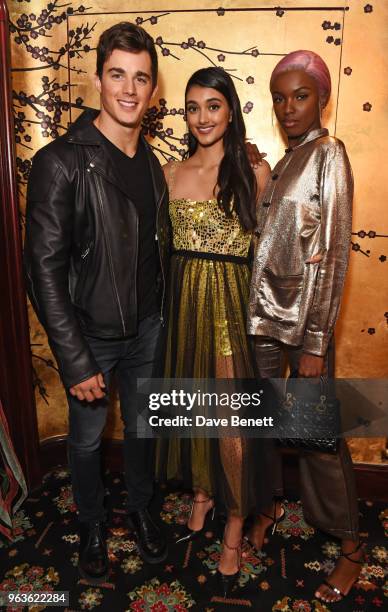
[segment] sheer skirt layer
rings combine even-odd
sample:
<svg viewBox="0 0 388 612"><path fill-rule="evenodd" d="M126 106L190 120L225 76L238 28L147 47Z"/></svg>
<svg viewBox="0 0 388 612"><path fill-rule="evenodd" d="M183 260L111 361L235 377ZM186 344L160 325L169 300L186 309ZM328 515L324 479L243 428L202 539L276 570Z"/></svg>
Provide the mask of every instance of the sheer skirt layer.
<svg viewBox="0 0 388 612"><path fill-rule="evenodd" d="M254 377L253 359L246 332L246 308L249 292L250 272L248 266L229 262L192 258L174 255L171 262L169 325L167 341L165 378L226 378L245 379ZM215 438L194 438L188 439L173 439L160 441L158 456L158 475L160 479L181 481L185 487L205 491L229 512L240 516L259 511L271 504L272 490L269 482L265 482L270 466L268 448L271 441L236 437Z"/></svg>

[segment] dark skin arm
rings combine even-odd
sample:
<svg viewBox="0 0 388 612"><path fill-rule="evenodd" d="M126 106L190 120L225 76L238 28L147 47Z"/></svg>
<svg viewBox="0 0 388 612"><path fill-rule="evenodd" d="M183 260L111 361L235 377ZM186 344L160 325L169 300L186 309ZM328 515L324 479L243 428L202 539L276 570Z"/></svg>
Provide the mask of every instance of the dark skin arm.
<svg viewBox="0 0 388 612"><path fill-rule="evenodd" d="M265 153L261 153L258 148L256 144L248 142L246 142L246 149L249 161L253 169L256 169L263 164L264 158L268 155Z"/></svg>
<svg viewBox="0 0 388 612"><path fill-rule="evenodd" d="M319 378L323 374L324 370L324 358L319 356L307 353L302 353L302 355L299 364L298 372L298 376L303 377Z"/></svg>

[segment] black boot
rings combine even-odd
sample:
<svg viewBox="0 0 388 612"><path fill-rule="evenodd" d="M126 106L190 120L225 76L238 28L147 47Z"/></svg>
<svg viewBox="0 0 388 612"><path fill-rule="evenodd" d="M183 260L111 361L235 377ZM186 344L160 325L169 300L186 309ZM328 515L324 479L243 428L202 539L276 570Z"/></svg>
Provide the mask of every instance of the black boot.
<svg viewBox="0 0 388 612"><path fill-rule="evenodd" d="M167 556L167 545L158 528L153 522L149 514L147 509L145 509L129 513L129 527L136 535L138 549L141 556L147 563L154 564L159 563L165 560Z"/></svg>
<svg viewBox="0 0 388 612"><path fill-rule="evenodd" d="M78 567L81 577L91 582L98 583L104 582L108 576L109 570L105 531L103 523L98 521L88 522L80 522L80 535L79 558Z"/></svg>

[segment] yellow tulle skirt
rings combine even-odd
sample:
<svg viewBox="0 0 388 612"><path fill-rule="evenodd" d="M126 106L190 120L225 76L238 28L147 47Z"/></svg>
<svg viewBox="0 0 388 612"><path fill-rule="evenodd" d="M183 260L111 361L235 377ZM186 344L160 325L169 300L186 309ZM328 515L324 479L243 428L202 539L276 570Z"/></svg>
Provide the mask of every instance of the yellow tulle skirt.
<svg viewBox="0 0 388 612"><path fill-rule="evenodd" d="M246 309L249 293L250 271L248 265L239 263L173 255L170 268L169 317L164 374L166 378L213 378L254 379L254 362L250 343L246 333ZM205 491L228 511L240 516L259 511L271 504L272 488L265 476L269 471L270 455L267 451L268 441L243 437L203 438L159 440L157 456L157 477L163 481L180 481L185 488Z"/></svg>

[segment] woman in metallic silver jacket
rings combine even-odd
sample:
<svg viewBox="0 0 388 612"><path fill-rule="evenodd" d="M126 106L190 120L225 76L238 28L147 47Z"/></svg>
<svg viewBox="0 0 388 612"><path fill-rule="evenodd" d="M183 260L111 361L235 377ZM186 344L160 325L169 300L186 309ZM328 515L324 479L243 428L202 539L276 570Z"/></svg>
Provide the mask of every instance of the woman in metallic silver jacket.
<svg viewBox="0 0 388 612"><path fill-rule="evenodd" d="M276 66L271 76L270 87L276 116L289 141L285 155L277 164L259 202L258 211L258 241L255 251L248 314L248 333L254 336L256 362L259 375L263 378L282 376L283 355L287 356L291 371L297 370L300 377L319 377L324 373L334 378L334 351L333 332L339 309L348 262L351 231L351 214L353 191L353 176L344 145L321 127L321 114L330 97L331 83L328 67L319 56L310 51L296 51L285 56ZM311 452L300 452L300 475L302 502L306 519L315 526L341 539L342 552L333 571L317 590L315 596L327 602L339 601L346 596L359 575L362 566L363 552L358 535L358 512L355 482L351 459L345 440L340 440L338 453L334 455ZM250 541L260 548L269 525L278 521L284 511L277 503L258 518L249 535Z"/></svg>

